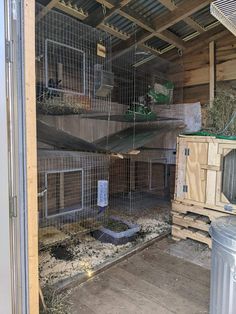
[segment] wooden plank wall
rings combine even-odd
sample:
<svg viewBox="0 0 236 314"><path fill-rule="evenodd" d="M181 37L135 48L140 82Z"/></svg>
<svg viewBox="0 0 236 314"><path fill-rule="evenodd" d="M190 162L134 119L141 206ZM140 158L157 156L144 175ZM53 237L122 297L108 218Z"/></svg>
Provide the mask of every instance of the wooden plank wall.
<svg viewBox="0 0 236 314"><path fill-rule="evenodd" d="M198 49L194 52L184 55L181 61L183 65L184 69L184 83L183 98L184 103L200 101L203 106L209 102L209 80L210 74L209 59L209 46L205 46L204 48ZM232 84L232 80L236 80L236 37L229 33L228 35L219 39L215 42L215 46L216 76L216 82L223 82L228 85Z"/></svg>

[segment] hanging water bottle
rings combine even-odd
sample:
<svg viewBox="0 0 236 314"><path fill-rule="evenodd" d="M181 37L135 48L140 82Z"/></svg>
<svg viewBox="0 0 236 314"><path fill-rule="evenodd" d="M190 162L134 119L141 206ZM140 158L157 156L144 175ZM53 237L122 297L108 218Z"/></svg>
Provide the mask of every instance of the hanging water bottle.
<svg viewBox="0 0 236 314"><path fill-rule="evenodd" d="M108 180L98 180L98 189L97 200L97 204L99 207L99 213L105 210L106 206L108 206Z"/></svg>

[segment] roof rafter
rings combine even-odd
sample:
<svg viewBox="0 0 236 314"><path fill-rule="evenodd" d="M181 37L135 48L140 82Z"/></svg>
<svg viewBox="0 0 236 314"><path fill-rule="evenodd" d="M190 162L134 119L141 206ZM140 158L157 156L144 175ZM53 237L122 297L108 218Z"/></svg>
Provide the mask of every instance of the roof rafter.
<svg viewBox="0 0 236 314"><path fill-rule="evenodd" d="M172 11L161 16L156 18L153 22L154 25L156 30L160 32L168 28L177 23L185 18L190 16L191 15L200 10L209 4L210 4L211 0L201 0L195 1L197 0L185 0L184 2L177 7Z"/></svg>
<svg viewBox="0 0 236 314"><path fill-rule="evenodd" d="M131 21L146 31L147 38L146 40L140 39L140 42L137 42L137 44L141 44L143 43L154 36L155 36L169 43L174 45L179 48L183 49L184 47L184 41L177 36L167 30L166 30L162 32L156 32L154 27L152 26L154 25L148 25L148 23L147 22L142 20L141 18L134 15L133 12L129 12L128 10L124 11L120 9L119 8L116 12L120 15ZM112 8L113 6L109 1L105 0L95 0L99 3L104 5L108 8Z"/></svg>
<svg viewBox="0 0 236 314"><path fill-rule="evenodd" d="M215 40L219 39L228 34L229 34L229 31L223 27L224 26L218 24L218 25L213 28L211 28L193 39L186 42L186 48L184 52L184 55L189 54L201 48L201 47L208 46L209 42ZM174 60L178 58L179 57L176 51L170 51L166 53L165 52L165 57L169 60Z"/></svg>
<svg viewBox="0 0 236 314"><path fill-rule="evenodd" d="M116 46L116 51L124 50L136 44L140 44L144 43L148 40L154 36L156 36L166 41L165 38L161 38L159 34L165 34L165 32L168 32L168 36L173 33L166 29L178 22L183 18L185 18L203 8L211 2L211 0L197 0L199 1L191 0L185 0L181 5L177 7L170 13L164 14L160 17L158 17L153 21L154 27L149 27L148 29L145 25L145 30L149 31L145 35L145 31L140 37L134 36L130 37L127 41ZM169 43L179 48L185 49L185 45L184 41L176 36L180 40L184 43L181 48L178 44L169 41ZM139 23L138 25L142 27Z"/></svg>
<svg viewBox="0 0 236 314"><path fill-rule="evenodd" d="M200 25L190 17L187 17L183 19L184 22L196 31L200 33L203 33L205 31L204 27L203 27ZM164 6L171 11L175 10L178 7L170 0L159 0L160 3Z"/></svg>
<svg viewBox="0 0 236 314"><path fill-rule="evenodd" d="M119 1L113 2L108 8L104 3L100 3L107 9L109 9L105 11L107 12L103 12L100 7L87 18L86 22L94 27L97 27L104 23L106 20L116 13L118 13L120 9L127 5L127 4L131 2L131 0L121 0L123 1Z"/></svg>
<svg viewBox="0 0 236 314"><path fill-rule="evenodd" d="M36 18L36 22L40 21L51 9L55 7L56 4L58 4L59 0L50 0L48 4L37 14Z"/></svg>

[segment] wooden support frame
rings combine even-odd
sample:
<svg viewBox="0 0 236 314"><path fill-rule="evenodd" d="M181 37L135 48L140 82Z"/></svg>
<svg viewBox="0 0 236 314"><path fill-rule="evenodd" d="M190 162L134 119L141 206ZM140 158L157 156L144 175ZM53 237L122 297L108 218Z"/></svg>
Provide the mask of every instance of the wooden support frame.
<svg viewBox="0 0 236 314"><path fill-rule="evenodd" d="M59 1L53 6L55 7L63 12L68 14L72 16L81 20L85 20L88 16L89 15L80 8L75 7L73 7L65 3L59 2Z"/></svg>
<svg viewBox="0 0 236 314"><path fill-rule="evenodd" d="M177 23L183 19L188 17L192 14L198 11L203 8L211 2L210 0L201 0L197 1L191 0L185 0L183 4L180 5L174 9L169 13L165 14L153 21L151 26L150 26L143 22L140 22L140 18L136 18L132 17L132 15L122 11L118 13L123 15L130 20L131 20L141 27L148 31L135 40L132 37L132 41L128 41L125 44L123 43L116 48L116 50L122 50L132 46L136 44L142 44L154 36L155 36L181 49L185 49L185 44L183 40L169 31L167 29L171 26ZM134 44L129 43L134 40Z"/></svg>
<svg viewBox="0 0 236 314"><path fill-rule="evenodd" d="M122 16L126 18L145 30L144 37L144 39L146 34L146 38L147 39L143 40L140 37L140 42L138 42L139 45L143 44L146 41L154 36L155 36L161 39L182 49L184 48L184 41L180 38L172 33L170 31L166 30L162 32L156 32L154 27L152 25L148 25L146 21L142 21L139 17L135 16L133 12L128 12L128 10L124 11L124 10L119 9L115 12ZM113 6L109 1L97 0L96 1L104 5L108 8L113 8ZM116 50L120 50L128 48L128 41L127 43L116 49ZM129 47L133 45L132 43Z"/></svg>
<svg viewBox="0 0 236 314"><path fill-rule="evenodd" d="M153 22L155 27L156 31L160 32L179 22L180 21L189 16L200 10L209 4L210 4L211 0L197 0L199 1L191 0L185 0L184 2L177 7L171 12L166 14L161 17L157 18L156 21Z"/></svg>
<svg viewBox="0 0 236 314"><path fill-rule="evenodd" d="M186 42L185 47L184 53L185 55L190 54L198 49L200 49L203 47L208 46L211 41L215 41L229 34L229 31L225 29L222 25L217 25L212 28L199 35L195 38ZM175 59L179 58L179 56L175 50L175 52L171 51L165 54L167 59L171 61L175 60Z"/></svg>
<svg viewBox="0 0 236 314"><path fill-rule="evenodd" d="M215 56L215 42L213 41L212 40L209 44L209 98L211 108L214 100L215 94L216 75L216 71Z"/></svg>
<svg viewBox="0 0 236 314"><path fill-rule="evenodd" d="M200 33L202 33L206 30L204 28L191 18L189 17L187 17L182 20L196 31ZM171 11L173 11L178 7L170 0L159 0L160 3Z"/></svg>
<svg viewBox="0 0 236 314"><path fill-rule="evenodd" d="M24 58L24 80L25 102L25 130L26 152L26 169L27 175L26 179L27 199L28 227L28 293L29 313L35 314L39 313L39 292L38 259L38 224L37 179L37 148L36 125L36 106L35 83L35 5L35 1L29 0L25 0L23 9L24 23L23 36Z"/></svg>
<svg viewBox="0 0 236 314"><path fill-rule="evenodd" d="M36 17L36 22L40 21L49 11L59 3L59 0L50 0L48 4L40 11Z"/></svg>

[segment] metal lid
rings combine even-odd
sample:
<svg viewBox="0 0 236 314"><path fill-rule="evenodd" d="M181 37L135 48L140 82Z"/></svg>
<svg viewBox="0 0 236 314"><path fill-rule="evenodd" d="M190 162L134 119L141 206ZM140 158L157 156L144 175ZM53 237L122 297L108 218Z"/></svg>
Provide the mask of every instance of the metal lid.
<svg viewBox="0 0 236 314"><path fill-rule="evenodd" d="M223 246L233 250L236 251L236 216L228 216L226 217L221 217L212 222L210 230L210 233L213 240L216 241Z"/></svg>

